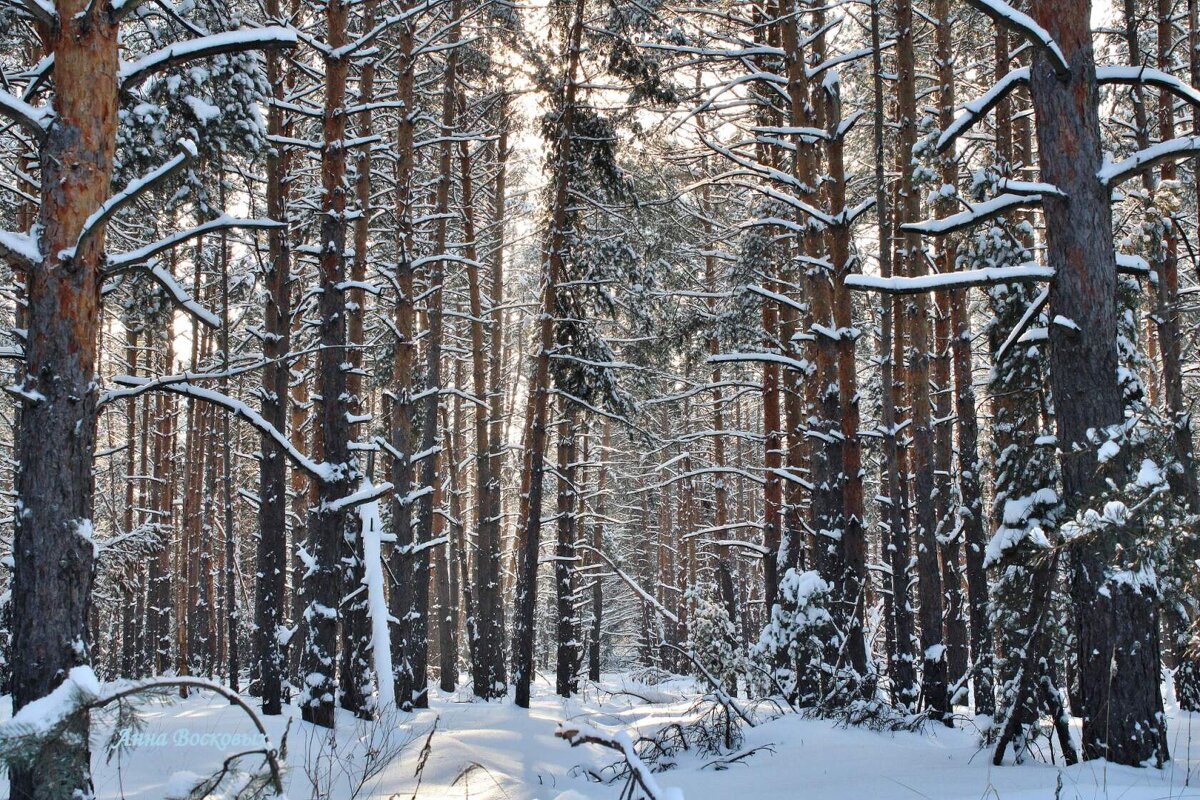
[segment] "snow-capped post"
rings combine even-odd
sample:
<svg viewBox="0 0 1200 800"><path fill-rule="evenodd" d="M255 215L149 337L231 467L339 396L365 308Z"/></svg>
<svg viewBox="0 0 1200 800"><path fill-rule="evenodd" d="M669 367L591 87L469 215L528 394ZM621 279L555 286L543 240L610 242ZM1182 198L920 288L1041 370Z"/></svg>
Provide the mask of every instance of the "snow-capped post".
<svg viewBox="0 0 1200 800"><path fill-rule="evenodd" d="M40 206L33 234L0 234L4 255L26 271L28 336L25 345L25 377L20 390L23 420L18 437L17 509L14 543L13 617L14 709L18 711L50 692L72 668L89 663L87 620L94 569L91 527L93 484L92 463L97 417L96 366L107 219L122 204L155 184L154 173L114 197L112 183L120 95L160 70L211 55L294 45L295 33L276 27L225 33L166 48L130 65L119 62L121 19L134 3L101 4L84 0L38 1L15 8L35 23L54 81L46 106L34 105L34 97L46 91L37 69L28 74L25 98L0 92L0 115L15 121L32 136L38 150ZM47 747L32 765L12 770L11 796L21 800L67 796L91 791L85 712L68 721L69 734Z"/></svg>

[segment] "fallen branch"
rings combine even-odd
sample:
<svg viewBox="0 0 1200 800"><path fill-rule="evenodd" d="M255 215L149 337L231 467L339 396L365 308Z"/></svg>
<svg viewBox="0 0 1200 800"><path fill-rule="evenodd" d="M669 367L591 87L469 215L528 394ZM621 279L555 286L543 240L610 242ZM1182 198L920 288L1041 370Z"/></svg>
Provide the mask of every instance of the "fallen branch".
<svg viewBox="0 0 1200 800"><path fill-rule="evenodd" d="M630 737L624 732L609 733L583 723L573 722L561 722L556 732L556 737L566 740L574 747L583 744L594 744L606 747L621 753L629 767L631 778L642 790L649 800L683 800L683 794L678 788L662 788L650 770L638 755Z"/></svg>

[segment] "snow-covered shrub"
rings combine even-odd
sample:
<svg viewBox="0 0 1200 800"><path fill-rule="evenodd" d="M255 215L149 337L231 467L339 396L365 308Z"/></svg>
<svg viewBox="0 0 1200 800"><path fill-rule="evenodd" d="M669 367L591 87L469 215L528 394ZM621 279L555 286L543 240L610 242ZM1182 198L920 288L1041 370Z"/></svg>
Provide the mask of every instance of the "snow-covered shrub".
<svg viewBox="0 0 1200 800"><path fill-rule="evenodd" d="M711 588L690 588L687 595L695 605L689 630L689 649L705 671L719 682L721 687L732 694L736 694L739 676L745 669L745 654L737 635L736 627L725 606ZM695 677L701 680L707 680L700 670L694 669Z"/></svg>
<svg viewBox="0 0 1200 800"><path fill-rule="evenodd" d="M803 707L820 705L830 684L831 666L825 663L825 651L828 643L837 635L828 609L831 587L817 572L789 569L780 580L778 601L771 611L770 618L750 656L763 694L782 692L791 704ZM767 676L766 686L761 680Z"/></svg>

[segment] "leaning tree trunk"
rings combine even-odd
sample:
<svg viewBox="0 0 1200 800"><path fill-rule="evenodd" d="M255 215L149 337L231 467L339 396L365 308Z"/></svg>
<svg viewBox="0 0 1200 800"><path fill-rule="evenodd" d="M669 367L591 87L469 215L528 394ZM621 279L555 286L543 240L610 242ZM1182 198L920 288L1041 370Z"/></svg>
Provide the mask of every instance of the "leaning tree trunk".
<svg viewBox="0 0 1200 800"><path fill-rule="evenodd" d="M1070 319L1074 325L1050 325L1050 377L1055 405L1064 494L1071 512L1103 503L1109 479L1123 485L1130 460L1126 450L1098 466L1093 434L1108 435L1123 423L1122 395L1118 380L1116 269L1109 187L1096 176L1103 163L1099 121L1099 98L1090 24L1091 0L1034 0L1033 17L1052 35L1067 58L1069 73L1059 76L1042 50L1034 54L1031 81L1042 180L1057 186L1063 196L1044 196L1047 236L1047 262L1057 269L1050 295L1050 317ZM1158 616L1154 594L1111 578L1110 569L1118 568L1119 544L1130 532L1122 527L1076 544L1071 555L1071 593L1076 615L1083 753L1085 758L1105 758L1118 763L1136 765L1153 758L1160 763L1168 757L1159 687Z"/></svg>

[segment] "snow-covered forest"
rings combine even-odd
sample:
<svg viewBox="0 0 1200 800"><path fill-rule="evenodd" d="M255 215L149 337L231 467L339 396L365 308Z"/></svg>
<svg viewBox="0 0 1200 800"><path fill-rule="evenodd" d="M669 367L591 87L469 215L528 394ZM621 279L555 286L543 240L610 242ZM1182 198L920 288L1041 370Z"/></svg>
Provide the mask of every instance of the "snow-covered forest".
<svg viewBox="0 0 1200 800"><path fill-rule="evenodd" d="M0 700L0 789L16 800L99 798L847 798L1198 798L1200 711L1200 495L1193 414L1200 384L1200 8L1199 0L530 0L0 0Z"/></svg>

